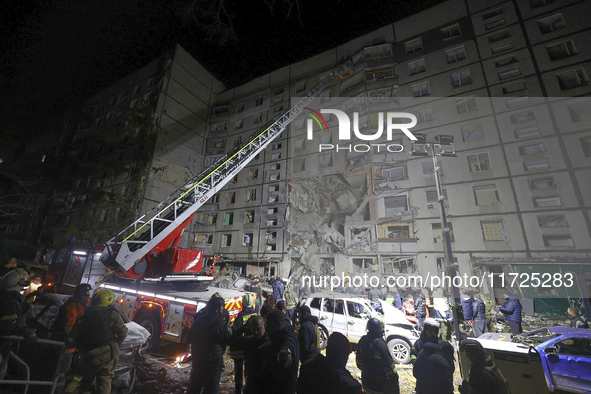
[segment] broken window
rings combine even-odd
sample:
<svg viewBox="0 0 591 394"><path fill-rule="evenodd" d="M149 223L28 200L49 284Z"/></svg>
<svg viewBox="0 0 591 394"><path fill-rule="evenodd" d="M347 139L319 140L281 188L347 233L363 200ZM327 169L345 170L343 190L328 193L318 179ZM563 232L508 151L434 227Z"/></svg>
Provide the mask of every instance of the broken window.
<svg viewBox="0 0 591 394"><path fill-rule="evenodd" d="M544 152L546 151L543 143L538 143L540 144L536 144L524 146L519 147L519 151L520 155L529 155Z"/></svg>
<svg viewBox="0 0 591 394"><path fill-rule="evenodd" d="M394 72L394 68L392 66L388 66L372 70L366 70L365 74L367 83L368 82L374 82L383 79L393 77L395 76Z"/></svg>
<svg viewBox="0 0 591 394"><path fill-rule="evenodd" d="M269 200L268 198L269 203L274 203L279 201L279 196L275 195L273 195L269 196Z"/></svg>
<svg viewBox="0 0 591 394"><path fill-rule="evenodd" d="M234 142L233 145L235 149L237 147L240 146L242 140L240 136L234 139Z"/></svg>
<svg viewBox="0 0 591 394"><path fill-rule="evenodd" d="M492 169L488 153L478 153L480 154L468 155L467 158L469 164L470 172L477 172L484 171Z"/></svg>
<svg viewBox="0 0 591 394"><path fill-rule="evenodd" d="M211 198L210 202L213 203L219 203L219 199L220 197L219 193L214 195Z"/></svg>
<svg viewBox="0 0 591 394"><path fill-rule="evenodd" d="M422 165L423 175L424 179L429 179L434 177L434 165L432 160L428 160L430 161L423 162ZM444 175L442 164L440 159L438 156L437 161L437 166L439 167L439 171L440 177Z"/></svg>
<svg viewBox="0 0 591 394"><path fill-rule="evenodd" d="M282 153L279 152L271 154L271 158L272 160L276 160L281 158L281 154Z"/></svg>
<svg viewBox="0 0 591 394"><path fill-rule="evenodd" d="M530 189L538 189L551 188L555 188L556 186L556 182L555 184L554 178L550 177L546 178L536 179L532 179L528 181Z"/></svg>
<svg viewBox="0 0 591 394"><path fill-rule="evenodd" d="M540 135L540 134L539 130L537 126L532 126L534 127L528 127L517 129L514 130L514 134L516 138L525 138Z"/></svg>
<svg viewBox="0 0 591 394"><path fill-rule="evenodd" d="M545 246L550 247L573 247L574 245L573 241L570 235L547 235L542 237Z"/></svg>
<svg viewBox="0 0 591 394"><path fill-rule="evenodd" d="M227 213L226 212L225 217L224 225L232 225L233 223L234 214L232 213Z"/></svg>
<svg viewBox="0 0 591 394"><path fill-rule="evenodd" d="M231 184L236 184L238 180L238 175L235 175L234 178L233 176L229 182Z"/></svg>
<svg viewBox="0 0 591 394"><path fill-rule="evenodd" d="M568 224L565 215L542 215L544 216L539 216L537 217L538 223L540 227L568 227Z"/></svg>
<svg viewBox="0 0 591 394"><path fill-rule="evenodd" d="M406 168L406 164L402 164L395 167L389 168L381 168L381 174L383 181L387 182L407 179Z"/></svg>
<svg viewBox="0 0 591 394"><path fill-rule="evenodd" d="M246 192L246 201L256 201L256 189L248 189Z"/></svg>
<svg viewBox="0 0 591 394"><path fill-rule="evenodd" d="M296 159L292 162L294 163L293 166L294 166L293 170L294 172L298 172L305 171L305 160L303 159Z"/></svg>
<svg viewBox="0 0 591 394"><path fill-rule="evenodd" d="M456 107L458 114L464 113L472 111L478 110L478 107L476 99L473 95L472 97L468 97L456 100Z"/></svg>
<svg viewBox="0 0 591 394"><path fill-rule="evenodd" d="M430 191L426 191L426 198L428 205L428 209L434 209L439 206L437 190L428 190ZM444 204L445 208L449 208L447 193L446 189L442 189L442 193L444 200Z"/></svg>
<svg viewBox="0 0 591 394"><path fill-rule="evenodd" d="M546 159L537 160L525 161L523 162L524 170L527 171L533 171L544 170L550 168L549 158L544 158Z"/></svg>
<svg viewBox="0 0 591 394"><path fill-rule="evenodd" d="M585 71L583 67L579 69L571 70L564 72L556 74L559 84L561 90L566 90L571 89L582 86L589 86L589 80Z"/></svg>
<svg viewBox="0 0 591 394"><path fill-rule="evenodd" d="M229 247L231 246L232 238L232 234L223 234L222 237L222 242L221 246L224 247Z"/></svg>
<svg viewBox="0 0 591 394"><path fill-rule="evenodd" d="M237 106L236 112L239 113L244 111L244 103L239 103Z"/></svg>
<svg viewBox="0 0 591 394"><path fill-rule="evenodd" d="M253 115L253 124L257 124L262 122L262 113L258 113L260 114Z"/></svg>
<svg viewBox="0 0 591 394"><path fill-rule="evenodd" d="M269 215L277 214L278 212L278 208L276 207L271 207L273 208L268 208L267 213Z"/></svg>
<svg viewBox="0 0 591 394"><path fill-rule="evenodd" d="M235 129L240 129L242 128L244 123L244 119L242 118L243 119L236 120L235 123Z"/></svg>
<svg viewBox="0 0 591 394"><path fill-rule="evenodd" d="M258 169L253 169L249 170L249 180L254 180L258 178Z"/></svg>
<svg viewBox="0 0 591 394"><path fill-rule="evenodd" d="M245 216L244 223L254 223L255 211L253 210L249 210L245 212Z"/></svg>
<svg viewBox="0 0 591 394"><path fill-rule="evenodd" d="M275 192L279 191L279 185L277 184L273 185L270 185L269 188L269 192Z"/></svg>
<svg viewBox="0 0 591 394"><path fill-rule="evenodd" d="M350 230L351 238L351 242L353 243L357 243L367 239L370 234L370 232L368 228L354 228Z"/></svg>
<svg viewBox="0 0 591 394"><path fill-rule="evenodd" d="M475 196L476 205L481 205L479 206L488 205L497 205L500 201L499 196L497 188L495 184L486 185L478 186L473 187L473 191Z"/></svg>
<svg viewBox="0 0 591 394"><path fill-rule="evenodd" d="M528 112L517 113L510 116L510 120L512 124L522 123L528 121L535 120L535 116L533 112L532 111L528 111Z"/></svg>
<svg viewBox="0 0 591 394"><path fill-rule="evenodd" d="M294 143L295 151L300 151L304 149L305 149L305 138L303 137L299 138L297 138Z"/></svg>
<svg viewBox="0 0 591 394"><path fill-rule="evenodd" d="M412 238L413 238L411 233L410 226L408 225L388 225L387 228L387 234L388 238L396 239L401 238L405 239Z"/></svg>
<svg viewBox="0 0 591 394"><path fill-rule="evenodd" d="M558 196L555 196L551 197L539 197L533 198L533 202L535 207L545 208L546 207L556 207L561 206L561 202L559 197Z"/></svg>
<svg viewBox="0 0 591 394"><path fill-rule="evenodd" d="M415 262L413 258L385 258L382 260L383 270L383 274L387 275L408 274L416 272L416 267Z"/></svg>
<svg viewBox="0 0 591 394"><path fill-rule="evenodd" d="M280 179L280 174L278 173L274 174L270 174L269 180L271 181L275 181Z"/></svg>
<svg viewBox="0 0 591 394"><path fill-rule="evenodd" d="M275 164L271 164L270 169L271 170L280 170L281 166L281 164L277 163L273 163Z"/></svg>
<svg viewBox="0 0 591 394"><path fill-rule="evenodd" d="M399 212L408 210L407 201L407 195L398 195L396 196L390 196L384 198L384 204L387 216L389 216Z"/></svg>
<svg viewBox="0 0 591 394"><path fill-rule="evenodd" d="M266 234L267 239L276 239L277 237L277 231L267 231Z"/></svg>
<svg viewBox="0 0 591 394"><path fill-rule="evenodd" d="M277 245L275 244L266 244L266 250L269 251L275 251L277 249Z"/></svg>
<svg viewBox="0 0 591 394"><path fill-rule="evenodd" d="M213 234L195 234L194 238L194 242L199 245L211 245L213 242Z"/></svg>
<svg viewBox="0 0 591 394"><path fill-rule="evenodd" d="M432 223L433 242L436 243L442 243L443 241L441 226L441 223ZM450 240L451 242L455 242L452 223L448 222L447 225L449 230Z"/></svg>
<svg viewBox="0 0 591 394"><path fill-rule="evenodd" d="M255 99L255 107L260 106L263 104L263 98L262 96Z"/></svg>
<svg viewBox="0 0 591 394"><path fill-rule="evenodd" d="M321 154L319 158L319 163L321 167L328 167L333 165L333 162L332 153L328 153L326 154Z"/></svg>
<svg viewBox="0 0 591 394"><path fill-rule="evenodd" d="M227 198L227 204L234 204L235 202L235 192L229 192Z"/></svg>
<svg viewBox="0 0 591 394"><path fill-rule="evenodd" d="M245 246L249 247L253 245L253 233L245 233L243 234L242 245Z"/></svg>
<svg viewBox="0 0 591 394"><path fill-rule="evenodd" d="M363 269L370 269L373 264L374 266L374 262L373 258L353 258L352 261L355 269L356 268L355 272L358 272Z"/></svg>
<svg viewBox="0 0 591 394"><path fill-rule="evenodd" d="M485 139L485 135L484 128L482 123L477 123L461 126L462 135L464 142L470 142L477 141Z"/></svg>
<svg viewBox="0 0 591 394"><path fill-rule="evenodd" d="M271 149L274 150L280 149L281 147L281 143L275 143L271 145Z"/></svg>
<svg viewBox="0 0 591 394"><path fill-rule="evenodd" d="M278 222L278 219L276 218L270 218L272 219L268 219L267 224L269 226L277 226Z"/></svg>

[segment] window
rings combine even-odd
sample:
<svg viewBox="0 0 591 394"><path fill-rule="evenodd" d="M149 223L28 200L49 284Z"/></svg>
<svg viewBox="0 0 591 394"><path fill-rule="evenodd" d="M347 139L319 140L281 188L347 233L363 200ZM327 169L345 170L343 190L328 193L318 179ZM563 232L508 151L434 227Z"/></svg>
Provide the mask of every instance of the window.
<svg viewBox="0 0 591 394"><path fill-rule="evenodd" d="M255 107L261 106L263 103L263 98L262 96L255 99Z"/></svg>
<svg viewBox="0 0 591 394"><path fill-rule="evenodd" d="M442 35L444 40L449 39L456 37L461 36L461 32L459 24L455 24L442 29L441 30Z"/></svg>
<svg viewBox="0 0 591 394"><path fill-rule="evenodd" d="M216 195L213 195L210 202L213 203L219 203L220 195L218 194L214 194Z"/></svg>
<svg viewBox="0 0 591 394"><path fill-rule="evenodd" d="M434 177L434 167L433 162L434 161L430 160L428 161L422 162L422 167L423 175L425 179ZM437 158L437 164L440 170L440 176L444 176L442 162L441 164L440 158Z"/></svg>
<svg viewBox="0 0 591 394"><path fill-rule="evenodd" d="M231 184L236 184L238 180L238 175L235 175L234 178L233 176L229 182Z"/></svg>
<svg viewBox="0 0 591 394"><path fill-rule="evenodd" d="M270 226L275 226L279 223L278 222L277 218L270 218L269 220L268 218L267 225Z"/></svg>
<svg viewBox="0 0 591 394"><path fill-rule="evenodd" d="M295 92L298 93L304 91L306 87L306 82L304 81L296 84L295 88Z"/></svg>
<svg viewBox="0 0 591 394"><path fill-rule="evenodd" d="M275 203L279 201L279 197L276 195L273 195L269 196L269 200L268 198L269 203Z"/></svg>
<svg viewBox="0 0 591 394"><path fill-rule="evenodd" d="M525 138L540 135L539 130L537 126L532 126L534 127L530 127L518 129L514 130L514 134L516 138Z"/></svg>
<svg viewBox="0 0 591 394"><path fill-rule="evenodd" d="M504 222L501 218L496 220L481 220L480 222L483 238L486 241L507 241L508 238Z"/></svg>
<svg viewBox="0 0 591 394"><path fill-rule="evenodd" d="M511 43L507 43L495 47L491 47L491 51L493 55L496 55L504 52L509 51L513 49L513 44Z"/></svg>
<svg viewBox="0 0 591 394"><path fill-rule="evenodd" d="M561 202L559 197L557 196L553 196L555 197L539 197L533 198L533 202L535 207L543 208L548 207L556 207L561 206Z"/></svg>
<svg viewBox="0 0 591 394"><path fill-rule="evenodd" d="M405 48L406 54L409 54L423 49L422 41L421 37L416 39L405 43Z"/></svg>
<svg viewBox="0 0 591 394"><path fill-rule="evenodd" d="M541 227L568 227L568 224L564 215L542 215L537 217L538 225Z"/></svg>
<svg viewBox="0 0 591 394"><path fill-rule="evenodd" d="M244 111L244 103L241 103L237 105L237 109L236 112L239 113Z"/></svg>
<svg viewBox="0 0 591 394"><path fill-rule="evenodd" d="M270 170L280 170L281 166L281 164L277 163L275 163L270 165Z"/></svg>
<svg viewBox="0 0 591 394"><path fill-rule="evenodd" d="M256 189L248 189L246 192L246 201L256 201Z"/></svg>
<svg viewBox="0 0 591 394"><path fill-rule="evenodd" d="M529 0L530 4L532 8L536 8L544 6L550 4L554 3L555 0Z"/></svg>
<svg viewBox="0 0 591 394"><path fill-rule="evenodd" d="M526 161L523 162L524 170L527 171L535 171L542 170L550 168L549 158L545 158L545 159L538 160Z"/></svg>
<svg viewBox="0 0 591 394"><path fill-rule="evenodd" d="M323 133L320 138L322 144L328 144L332 143L332 135L329 131L328 133Z"/></svg>
<svg viewBox="0 0 591 394"><path fill-rule="evenodd" d="M253 115L253 124L257 124L262 122L262 113L258 113L260 114Z"/></svg>
<svg viewBox="0 0 591 394"><path fill-rule="evenodd" d="M398 212L404 211L408 211L408 203L406 195L398 195L394 196L384 197L384 204L386 211L386 216L390 217L391 216Z"/></svg>
<svg viewBox="0 0 591 394"><path fill-rule="evenodd" d="M249 247L253 245L253 233L244 233L243 236L242 242L242 246L244 246Z"/></svg>
<svg viewBox="0 0 591 394"><path fill-rule="evenodd" d="M535 120L535 116L533 112L532 111L528 111L528 112L517 113L510 116L510 120L512 124L522 123L528 121Z"/></svg>
<svg viewBox="0 0 591 394"><path fill-rule="evenodd" d="M201 245L211 245L213 242L213 234L195 234L194 240L196 244Z"/></svg>
<svg viewBox="0 0 591 394"><path fill-rule="evenodd" d="M266 238L272 240L273 240L277 238L277 231L267 231L266 234Z"/></svg>
<svg viewBox="0 0 591 394"><path fill-rule="evenodd" d="M333 160L331 152L326 154L321 154L319 157L319 163L321 167L328 167L333 165Z"/></svg>
<svg viewBox="0 0 591 394"><path fill-rule="evenodd" d="M497 68L501 67L518 62L518 60L517 56L509 56L495 61L495 67Z"/></svg>
<svg viewBox="0 0 591 394"><path fill-rule="evenodd" d="M234 214L232 213L226 213L225 216L224 225L231 225L233 224Z"/></svg>
<svg viewBox="0 0 591 394"><path fill-rule="evenodd" d="M278 213L278 207L271 207L273 208L268 208L267 211L267 215L273 215Z"/></svg>
<svg viewBox="0 0 591 394"><path fill-rule="evenodd" d="M242 128L244 123L244 119L240 119L236 121L235 122L235 129L240 129Z"/></svg>
<svg viewBox="0 0 591 394"><path fill-rule="evenodd" d="M439 203L438 199L437 190L428 190L430 191L426 191L426 198L428 205L428 209L433 209L437 208ZM442 193L444 200L444 204L445 208L449 208L447 193L446 189L442 189Z"/></svg>
<svg viewBox="0 0 591 394"><path fill-rule="evenodd" d="M555 184L554 178L550 177L546 178L536 179L532 179L528 181L530 189L536 189L555 188L556 186L556 182Z"/></svg>
<svg viewBox="0 0 591 394"><path fill-rule="evenodd" d="M405 165L402 165L391 168L383 168L381 171L381 175L383 179L385 182L392 181L402 180L407 179L407 177L405 171Z"/></svg>
<svg viewBox="0 0 591 394"><path fill-rule="evenodd" d="M468 84L472 83L471 75L470 70L465 70L463 71L451 74L451 82L453 87L459 87Z"/></svg>
<svg viewBox="0 0 591 394"><path fill-rule="evenodd" d="M227 204L234 204L235 202L235 192L229 192L227 198Z"/></svg>
<svg viewBox="0 0 591 394"><path fill-rule="evenodd" d="M279 185L277 184L273 185L270 185L269 188L269 192L275 192L279 191Z"/></svg>
<svg viewBox="0 0 591 394"><path fill-rule="evenodd" d="M524 82L518 82L504 87L503 86L502 90L504 94L508 94L524 90L526 89L526 86Z"/></svg>
<svg viewBox="0 0 591 394"><path fill-rule="evenodd" d="M478 110L478 107L476 99L473 95L472 97L468 97L456 100L456 106L458 114L464 113L476 110Z"/></svg>
<svg viewBox="0 0 591 394"><path fill-rule="evenodd" d="M278 173L276 174L270 174L269 180L270 179L272 181L279 180L280 178L280 174Z"/></svg>
<svg viewBox="0 0 591 394"><path fill-rule="evenodd" d="M466 57L466 53L465 48L464 46L460 46L446 51L446 56L448 64L451 63L461 60L465 59Z"/></svg>
<svg viewBox="0 0 591 394"><path fill-rule="evenodd" d="M519 97L508 99L507 99L505 103L507 108L514 108L520 106L526 105L530 103L529 97L525 96L526 97Z"/></svg>
<svg viewBox="0 0 591 394"><path fill-rule="evenodd" d="M245 224L250 223L254 223L255 211L253 210L247 210L245 213L245 217L244 222Z"/></svg>
<svg viewBox="0 0 591 394"><path fill-rule="evenodd" d="M250 169L249 172L249 180L254 180L258 178L258 169Z"/></svg>
<svg viewBox="0 0 591 394"><path fill-rule="evenodd" d="M365 73L367 82L374 82L378 80L395 76L394 72L394 68L392 66L388 66L373 70L367 70Z"/></svg>
<svg viewBox="0 0 591 394"><path fill-rule="evenodd" d="M498 42L511 37L511 35L509 31L503 31L489 36L488 39L489 43L493 43Z"/></svg>
<svg viewBox="0 0 591 394"><path fill-rule="evenodd" d="M266 250L269 251L275 251L277 247L277 245L275 244L266 244Z"/></svg>
<svg viewBox="0 0 591 394"><path fill-rule="evenodd" d="M554 61L577 55L578 53L573 40L570 40L545 47L551 60Z"/></svg>
<svg viewBox="0 0 591 394"><path fill-rule="evenodd" d="M299 118L294 121L294 125L296 130L299 130L304 128L304 124L305 118Z"/></svg>
<svg viewBox="0 0 591 394"><path fill-rule="evenodd" d="M580 143L585 157L591 157L591 137L584 137L580 138Z"/></svg>
<svg viewBox="0 0 591 394"><path fill-rule="evenodd" d="M272 144L271 148L273 149L271 150L276 150L281 149L281 143L274 143L276 144Z"/></svg>
<svg viewBox="0 0 591 394"><path fill-rule="evenodd" d="M482 206L489 205L495 205L499 204L500 200L497 188L495 184L486 185L478 186L473 187L474 196L475 196L476 205Z"/></svg>
<svg viewBox="0 0 591 394"><path fill-rule="evenodd" d="M296 172L300 172L305 171L305 160L303 159L295 159L293 162L293 171Z"/></svg>
<svg viewBox="0 0 591 394"><path fill-rule="evenodd" d="M506 71L498 73L498 77L500 81L502 81L520 76L521 75L521 71L518 67L517 69Z"/></svg>
<svg viewBox="0 0 591 394"><path fill-rule="evenodd" d="M441 225L440 223L432 223L433 242L436 243L441 243L443 242L443 238L442 234ZM451 242L455 242L452 223L447 222L447 225L449 230L450 240Z"/></svg>
<svg viewBox="0 0 591 394"><path fill-rule="evenodd" d="M546 18L541 19L537 21L538 26L540 30L543 34L558 30L567 27L563 17L561 13L558 13Z"/></svg>
<svg viewBox="0 0 591 394"><path fill-rule="evenodd" d="M279 152L277 153L273 153L271 154L271 158L272 160L276 160L281 158L281 153Z"/></svg>
<svg viewBox="0 0 591 394"><path fill-rule="evenodd" d="M413 75L426 71L426 67L425 60L423 59L419 59L419 60L412 62L408 63L408 67L409 75Z"/></svg>
<svg viewBox="0 0 591 394"><path fill-rule="evenodd" d="M464 142L469 142L483 140L485 139L485 135L484 128L481 122L476 124L472 124L461 126L462 137Z"/></svg>
<svg viewBox="0 0 591 394"><path fill-rule="evenodd" d="M546 151L543 143L539 143L539 144L528 145L519 147L519 151L520 155L527 155L539 153L544 152Z"/></svg>
<svg viewBox="0 0 591 394"><path fill-rule="evenodd" d="M240 146L242 139L240 136L235 138L234 137L233 147L235 148L239 146Z"/></svg>
<svg viewBox="0 0 591 394"><path fill-rule="evenodd" d="M550 247L573 247L574 245L573 241L570 235L547 235L542 237L545 246Z"/></svg>
<svg viewBox="0 0 591 394"><path fill-rule="evenodd" d="M467 158L469 164L470 172L478 172L482 171L491 170L491 166L488 153L478 153L480 154L468 155Z"/></svg>
<svg viewBox="0 0 591 394"><path fill-rule="evenodd" d="M556 74L559 84L561 90L565 90L572 89L577 87L589 85L589 81L584 69L582 68L580 69L572 70Z"/></svg>
<svg viewBox="0 0 591 394"><path fill-rule="evenodd" d="M430 91L429 82L425 82L420 84L414 85L411 88L412 93L413 97L421 97L426 96L430 94Z"/></svg>
<svg viewBox="0 0 591 394"><path fill-rule="evenodd" d="M221 247L229 247L231 246L232 238L232 234L223 234L222 237L222 242Z"/></svg>
<svg viewBox="0 0 591 394"><path fill-rule="evenodd" d="M502 8L498 8L482 13L482 18L484 25L486 31L492 30L501 26L506 25L506 21L504 18Z"/></svg>
<svg viewBox="0 0 591 394"><path fill-rule="evenodd" d="M414 113L417 118L418 123L420 123L434 120L434 117L432 107L427 107L423 108L415 109Z"/></svg>
<svg viewBox="0 0 591 394"><path fill-rule="evenodd" d="M394 225L392 226L387 226L387 237L390 238L396 239L397 238L404 238L402 239L414 238L411 233L409 225Z"/></svg>
<svg viewBox="0 0 591 394"><path fill-rule="evenodd" d="M294 140L295 151L300 151L305 149L305 138L303 137L299 138L298 138Z"/></svg>

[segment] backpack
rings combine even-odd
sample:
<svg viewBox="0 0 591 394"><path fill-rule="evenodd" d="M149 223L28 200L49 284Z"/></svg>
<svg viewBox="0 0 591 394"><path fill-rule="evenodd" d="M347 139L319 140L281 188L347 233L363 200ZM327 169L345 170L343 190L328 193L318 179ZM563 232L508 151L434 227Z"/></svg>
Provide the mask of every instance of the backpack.
<svg viewBox="0 0 591 394"><path fill-rule="evenodd" d="M111 329L111 319L112 309L108 307L104 308L87 310L83 315L79 317L75 325L78 326L77 331L78 334L74 341L76 348L83 351L90 351L90 350L109 345L113 339L113 333Z"/></svg>
<svg viewBox="0 0 591 394"><path fill-rule="evenodd" d="M86 310L86 305L81 303L79 300L74 297L70 297L64 304L59 307L57 315L51 327L53 334L57 336L61 337L65 335L65 331L64 327L66 323L66 319L67 307L69 303L74 302L80 304Z"/></svg>

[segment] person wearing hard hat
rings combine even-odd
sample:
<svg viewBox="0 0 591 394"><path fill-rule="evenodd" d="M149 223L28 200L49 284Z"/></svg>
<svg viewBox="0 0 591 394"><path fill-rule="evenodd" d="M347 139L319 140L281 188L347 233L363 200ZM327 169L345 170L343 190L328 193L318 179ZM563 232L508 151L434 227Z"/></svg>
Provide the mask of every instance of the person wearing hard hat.
<svg viewBox="0 0 591 394"><path fill-rule="evenodd" d="M228 355L234 360L234 367L235 385L236 393L242 393L244 370L244 352L241 347L230 344ZM253 306L253 297L249 294L245 294L242 299L242 303L243 309L239 312L234 321L231 328L233 333L236 334L248 321L252 317L257 315L257 314ZM247 330L246 334L251 335Z"/></svg>
<svg viewBox="0 0 591 394"><path fill-rule="evenodd" d="M113 376L113 372L116 367L118 357L120 353L119 348L126 337L128 331L121 316L115 309L113 305L116 299L115 293L108 289L101 289L93 296L91 303L82 316L78 318L71 331L74 344L81 354L81 363L80 368L81 374L80 393L94 392L98 394L111 394L111 383Z"/></svg>

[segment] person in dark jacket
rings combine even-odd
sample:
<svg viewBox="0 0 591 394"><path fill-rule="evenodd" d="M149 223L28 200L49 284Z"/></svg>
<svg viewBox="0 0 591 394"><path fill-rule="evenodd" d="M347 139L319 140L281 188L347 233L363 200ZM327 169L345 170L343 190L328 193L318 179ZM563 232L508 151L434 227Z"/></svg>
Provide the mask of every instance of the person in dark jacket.
<svg viewBox="0 0 591 394"><path fill-rule="evenodd" d="M368 298L374 303L379 303L380 298L381 299L385 299L385 296L379 288L373 287L368 291Z"/></svg>
<svg viewBox="0 0 591 394"><path fill-rule="evenodd" d="M399 379L394 361L383 337L384 331L381 322L375 318L370 318L367 324L367 334L362 337L358 344L356 358L357 367L362 370L362 384L364 392L378 392L386 394L399 394Z"/></svg>
<svg viewBox="0 0 591 394"><path fill-rule="evenodd" d="M300 314L300 327L298 335L299 348L300 352L300 359L302 364L308 360L318 355L319 351L316 347L316 342L317 340L314 326L318 324L318 317L312 315L309 307L305 305L299 308Z"/></svg>
<svg viewBox="0 0 591 394"><path fill-rule="evenodd" d="M241 393L243 385L244 351L239 347L230 345L229 352L230 357L234 360L234 367L235 385L236 393ZM248 294L242 297L242 303L243 309L239 312L234 321L231 328L233 333L237 332L241 327L245 326L247 322L252 316L256 316L257 314L254 309L252 296Z"/></svg>
<svg viewBox="0 0 591 394"><path fill-rule="evenodd" d="M187 340L191 345L193 361L189 386L187 390L187 394L217 394L219 389L219 382L223 365L223 357L226 345L230 337L230 332L228 328L228 321L224 312L224 299L220 297L212 296L204 309L204 313L199 313L195 315L195 320L188 333Z"/></svg>
<svg viewBox="0 0 591 394"><path fill-rule="evenodd" d="M468 379L463 381L459 388L460 394L509 394L510 392L507 381L500 370L495 365L490 356L487 356L485 351L481 344L476 340L472 339L465 339L460 344L460 349L466 352L467 358L471 361L471 365Z"/></svg>
<svg viewBox="0 0 591 394"><path fill-rule="evenodd" d="M248 393L265 394L274 394L278 393L287 394L291 394L295 393L297 380L297 374L299 363L299 348L297 338L294 333L284 328L285 321L281 312L275 309L268 312L265 317L266 331L270 340L260 347L260 362L255 366L257 373L253 375L247 375L247 381Z"/></svg>
<svg viewBox="0 0 591 394"><path fill-rule="evenodd" d="M478 337L488 331L487 324L486 310L486 306L484 302L481 298L480 294L475 294L474 299L472 303L472 315L474 322L474 330L476 337Z"/></svg>
<svg viewBox="0 0 591 394"><path fill-rule="evenodd" d="M276 301L283 300L284 292L284 287L282 281L279 279L274 279L271 284L272 284L273 291L272 295L275 299Z"/></svg>
<svg viewBox="0 0 591 394"><path fill-rule="evenodd" d="M454 365L446 358L442 348L438 345L428 341L424 346L420 353L417 361L413 369L413 374L416 379L416 394L453 394L454 389L453 384L453 377Z"/></svg>
<svg viewBox="0 0 591 394"><path fill-rule="evenodd" d="M417 323L417 328L419 331L422 330L422 326L424 321L426 318L426 304L425 297L423 293L419 293L414 303L415 307L415 313L418 320Z"/></svg>
<svg viewBox="0 0 591 394"><path fill-rule="evenodd" d="M460 297L460 300L462 309L463 317L465 321L469 321L473 320L473 315L472 317L473 311L472 306L473 300L471 292L465 289L462 289Z"/></svg>
<svg viewBox="0 0 591 394"><path fill-rule="evenodd" d="M341 333L335 332L328 338L328 342L326 350L326 357L320 354L301 365L297 391L300 394L362 394L362 387L346 368L348 358L352 350L348 339Z"/></svg>
<svg viewBox="0 0 591 394"><path fill-rule="evenodd" d="M589 324L588 323L579 313L578 309L575 307L570 307L566 310L570 317L570 326L573 328L589 328Z"/></svg>
<svg viewBox="0 0 591 394"><path fill-rule="evenodd" d="M438 338L439 330L439 323L435 319L431 318L426 318L423 324L424 328L419 338L415 342L411 350L411 363L415 366L419 354L421 350L423 350L425 343L433 343L439 345L442 341Z"/></svg>
<svg viewBox="0 0 591 394"><path fill-rule="evenodd" d="M522 322L521 310L522 312L522 306L518 297L514 296L511 292L507 291L504 294L506 302L499 309L504 315L506 321L510 328L511 334L516 335L523 333L521 322Z"/></svg>
<svg viewBox="0 0 591 394"><path fill-rule="evenodd" d="M259 315L255 315L248 320L247 324L240 327L232 336L230 340L231 346L242 349L244 353L244 365L246 380L244 388L244 394L255 394L261 391L255 386L264 380L257 377L263 372L259 367L262 363L262 359L269 339L265 327L265 321L263 317ZM248 327L251 335L245 335Z"/></svg>

